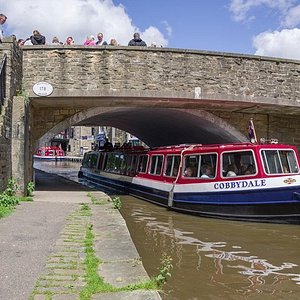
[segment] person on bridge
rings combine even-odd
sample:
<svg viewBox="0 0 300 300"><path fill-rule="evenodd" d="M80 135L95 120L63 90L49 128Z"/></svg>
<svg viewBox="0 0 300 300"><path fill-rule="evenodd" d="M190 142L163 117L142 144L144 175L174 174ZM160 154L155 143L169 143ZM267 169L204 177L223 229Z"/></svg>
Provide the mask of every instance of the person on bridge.
<svg viewBox="0 0 300 300"><path fill-rule="evenodd" d="M33 34L30 38L30 40L33 46L34 45L44 45L46 44L46 40L45 36L41 35L41 34L38 30L34 30L33 33Z"/></svg>
<svg viewBox="0 0 300 300"><path fill-rule="evenodd" d="M111 46L118 46L119 45L116 39L112 38L109 44Z"/></svg>
<svg viewBox="0 0 300 300"><path fill-rule="evenodd" d="M96 41L96 45L100 46L103 45L107 45L109 44L105 41L103 41L103 33L99 33L97 34L97 38L98 40Z"/></svg>
<svg viewBox="0 0 300 300"><path fill-rule="evenodd" d="M70 36L68 37L67 38L65 44L66 45L74 45L74 39Z"/></svg>
<svg viewBox="0 0 300 300"><path fill-rule="evenodd" d="M4 38L2 26L6 21L7 19L6 15L2 14L0 14L0 43L4 42L3 41L3 36Z"/></svg>
<svg viewBox="0 0 300 300"><path fill-rule="evenodd" d="M95 39L94 36L90 35L89 37L88 35L84 43L85 46L92 46L96 45Z"/></svg>
<svg viewBox="0 0 300 300"><path fill-rule="evenodd" d="M140 38L140 34L138 33L134 33L133 39L129 41L128 46L147 46L147 44Z"/></svg>

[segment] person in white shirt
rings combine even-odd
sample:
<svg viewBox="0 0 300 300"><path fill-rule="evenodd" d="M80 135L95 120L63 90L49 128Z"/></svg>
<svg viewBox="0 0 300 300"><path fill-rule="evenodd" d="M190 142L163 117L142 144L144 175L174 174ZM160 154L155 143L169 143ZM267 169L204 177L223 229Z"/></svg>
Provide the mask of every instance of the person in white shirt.
<svg viewBox="0 0 300 300"><path fill-rule="evenodd" d="M0 43L4 42L3 41L3 36L4 38L3 31L2 25L6 22L7 18L6 15L2 14L0 14Z"/></svg>

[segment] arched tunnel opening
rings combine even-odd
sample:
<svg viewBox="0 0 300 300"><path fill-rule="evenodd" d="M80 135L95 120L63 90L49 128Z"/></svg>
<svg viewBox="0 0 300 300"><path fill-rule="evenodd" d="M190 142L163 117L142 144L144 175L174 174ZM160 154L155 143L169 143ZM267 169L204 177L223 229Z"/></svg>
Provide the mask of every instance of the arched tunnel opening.
<svg viewBox="0 0 300 300"><path fill-rule="evenodd" d="M234 128L224 121L204 111L199 111L159 108L150 108L121 108L115 109L91 116L76 123L76 126L109 126L117 128L127 132L137 137L150 147L166 146L180 144L191 144L195 143L202 144L216 144L240 142L246 140L245 136L243 135Z"/></svg>

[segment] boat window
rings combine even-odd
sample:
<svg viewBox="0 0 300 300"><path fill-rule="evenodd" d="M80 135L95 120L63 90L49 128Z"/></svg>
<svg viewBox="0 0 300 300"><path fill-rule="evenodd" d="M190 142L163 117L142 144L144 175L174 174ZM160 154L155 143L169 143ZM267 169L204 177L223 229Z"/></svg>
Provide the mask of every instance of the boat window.
<svg viewBox="0 0 300 300"><path fill-rule="evenodd" d="M132 159L131 164L129 169L129 173L128 175L132 176L136 175L137 164L138 160L138 155L136 154L135 153L132 157Z"/></svg>
<svg viewBox="0 0 300 300"><path fill-rule="evenodd" d="M100 155L97 169L102 170L103 168L104 154L102 153L100 153Z"/></svg>
<svg viewBox="0 0 300 300"><path fill-rule="evenodd" d="M103 153L104 158L103 161L102 167L101 170L106 170L107 163L108 159L108 153Z"/></svg>
<svg viewBox="0 0 300 300"><path fill-rule="evenodd" d="M96 168L98 159L98 155L97 153L93 153L89 155L87 164L89 168Z"/></svg>
<svg viewBox="0 0 300 300"><path fill-rule="evenodd" d="M267 174L277 174L294 173L298 173L299 169L294 151L290 150L264 150L260 153L262 153L262 157L264 169Z"/></svg>
<svg viewBox="0 0 300 300"><path fill-rule="evenodd" d="M87 153L85 153L82 161L82 166L84 167L88 167L88 158L89 154Z"/></svg>
<svg viewBox="0 0 300 300"><path fill-rule="evenodd" d="M213 153L209 154L193 155L186 155L184 161L184 171L183 176L186 177L190 177L206 179L214 178L216 174L216 168L217 154Z"/></svg>
<svg viewBox="0 0 300 300"><path fill-rule="evenodd" d="M139 156L138 169L137 168L138 172L142 173L146 173L147 164L148 160L148 155L141 155Z"/></svg>
<svg viewBox="0 0 300 300"><path fill-rule="evenodd" d="M126 175L130 175L131 171L132 160L133 156L132 155L128 155L126 158L126 168L125 173Z"/></svg>
<svg viewBox="0 0 300 300"><path fill-rule="evenodd" d="M257 171L257 169L254 157L254 153L251 151L237 151L233 152L224 152L222 155L222 176L224 177L247 176L255 175Z"/></svg>
<svg viewBox="0 0 300 300"><path fill-rule="evenodd" d="M172 177L176 177L178 173L180 162L180 155L168 155L166 159L165 170L164 175L167 176Z"/></svg>
<svg viewBox="0 0 300 300"><path fill-rule="evenodd" d="M116 173L120 173L121 171L121 165L123 164L124 158L125 160L124 154L118 153L109 153L108 155L107 162L105 167L105 171Z"/></svg>
<svg viewBox="0 0 300 300"><path fill-rule="evenodd" d="M156 175L160 175L162 170L163 159L163 155L154 155L151 157L150 170L149 174Z"/></svg>

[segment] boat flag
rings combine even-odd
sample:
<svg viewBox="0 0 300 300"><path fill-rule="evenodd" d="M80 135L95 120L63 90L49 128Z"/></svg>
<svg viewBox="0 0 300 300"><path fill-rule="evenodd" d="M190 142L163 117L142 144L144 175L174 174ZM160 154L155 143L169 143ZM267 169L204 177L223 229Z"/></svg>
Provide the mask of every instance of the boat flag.
<svg viewBox="0 0 300 300"><path fill-rule="evenodd" d="M257 143L257 141L254 125L253 120L254 119L250 118L248 126L248 132L249 138L251 143Z"/></svg>

